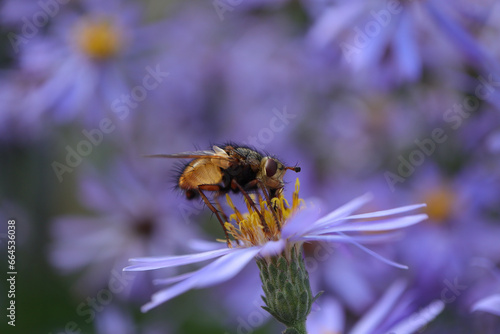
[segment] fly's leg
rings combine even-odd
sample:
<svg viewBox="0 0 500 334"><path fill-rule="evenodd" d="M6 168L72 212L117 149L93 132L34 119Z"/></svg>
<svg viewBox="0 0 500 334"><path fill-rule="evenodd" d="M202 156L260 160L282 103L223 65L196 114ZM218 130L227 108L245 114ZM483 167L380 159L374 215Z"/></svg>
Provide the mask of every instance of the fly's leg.
<svg viewBox="0 0 500 334"><path fill-rule="evenodd" d="M259 187L263 194L266 200L268 207L272 213L273 217L273 218L278 229L278 231L281 231L281 225L278 218L276 211L276 209L272 204L270 195L267 188L263 183L263 182L256 179L252 181L251 181L245 185L245 188L253 188L257 185Z"/></svg>
<svg viewBox="0 0 500 334"><path fill-rule="evenodd" d="M222 218L225 222L229 222L229 219L225 213L223 209L217 196L214 198L216 206L218 210L222 217Z"/></svg>
<svg viewBox="0 0 500 334"><path fill-rule="evenodd" d="M261 211L257 209L255 203L249 195L243 188L240 184L233 179L231 182L234 190L234 188L236 188L241 192L247 201L250 205L257 213L262 224L265 233L269 235L270 231L269 227L265 221L264 217L262 215Z"/></svg>
<svg viewBox="0 0 500 334"><path fill-rule="evenodd" d="M272 204L270 196L267 189L263 183L262 181L258 182L259 187L264 195L265 198L268 206L271 211L277 227L279 232L281 232L281 225L278 218L276 211L276 209Z"/></svg>
<svg viewBox="0 0 500 334"><path fill-rule="evenodd" d="M232 247L230 242L229 237L227 230L225 226L225 222L226 220L227 222L227 217L221 209L220 212L215 208L204 193L203 190L210 191L219 191L220 187L217 185L199 185L198 190L203 200L210 210L215 214L221 225L224 231L228 247ZM221 218L221 213L224 218L226 218L225 221ZM220 209L220 205L217 200L217 204Z"/></svg>

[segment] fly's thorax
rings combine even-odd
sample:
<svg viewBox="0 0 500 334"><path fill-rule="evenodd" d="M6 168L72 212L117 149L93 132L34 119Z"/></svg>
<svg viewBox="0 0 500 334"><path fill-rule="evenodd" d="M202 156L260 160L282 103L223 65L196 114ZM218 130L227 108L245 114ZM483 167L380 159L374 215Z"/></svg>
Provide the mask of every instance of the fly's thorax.
<svg viewBox="0 0 500 334"><path fill-rule="evenodd" d="M232 147L235 153L245 158L246 161L251 164L260 162L262 159L262 155L258 152L249 148L243 147L238 147L236 148Z"/></svg>

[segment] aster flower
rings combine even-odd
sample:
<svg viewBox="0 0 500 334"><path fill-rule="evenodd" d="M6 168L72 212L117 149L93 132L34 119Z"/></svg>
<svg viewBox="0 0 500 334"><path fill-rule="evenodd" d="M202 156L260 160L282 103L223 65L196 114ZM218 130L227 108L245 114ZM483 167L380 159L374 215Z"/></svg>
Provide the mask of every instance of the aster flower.
<svg viewBox="0 0 500 334"><path fill-rule="evenodd" d="M226 223L226 227L233 240L228 248L215 249L195 254L154 258L141 258L131 259L132 264L123 270L128 271L141 271L180 266L210 260L214 261L196 271L159 281L164 284L175 284L154 294L151 301L142 307L142 311L147 311L191 289L206 287L226 281L238 274L247 264L255 258L260 269L264 292L265 309L290 329L305 333L305 321L311 309L312 303L318 296L313 296L309 284L309 278L304 266L301 247L304 242L319 241L352 243L387 263L402 268L406 267L384 258L361 245L362 242L386 239L392 233L382 233L366 234L366 232L381 232L398 229L416 224L427 218L425 214L401 215L425 206L420 204L364 214L352 215L353 212L368 202L371 196L367 195L360 197L321 217L317 206L305 206L305 202L299 198L299 181L297 180L291 204L282 195L272 201L274 212L268 208L266 201L259 198L260 210L247 203L248 213L242 214L227 195L227 200L234 213L229 218L235 220L235 224Z"/></svg>
<svg viewBox="0 0 500 334"><path fill-rule="evenodd" d="M79 179L80 204L92 214L84 215L63 215L55 218L51 227L52 241L50 249L50 263L62 273L79 273L76 289L81 293L87 293L101 287L109 281L110 270L123 267L130 256L140 254L148 256L171 252L181 246L177 237L173 238L172 228L176 230L177 235L192 234L193 225L189 227L181 220L179 210L172 205L172 192L156 182L152 183L148 182L151 169L134 166L121 160L113 164L112 175L102 175L91 169L87 169ZM132 291L135 293L140 295L143 291Z"/></svg>
<svg viewBox="0 0 500 334"><path fill-rule="evenodd" d="M500 269L498 269L498 263L486 257L478 257L473 259L471 266L476 272L480 274L472 287L467 291L465 304L466 303L471 312L476 313L475 316L484 317L484 313L488 314L492 314L500 317ZM500 318L497 318L497 323L500 323Z"/></svg>
<svg viewBox="0 0 500 334"><path fill-rule="evenodd" d="M320 304L320 310L312 313L307 324L310 333L320 334L335 333L366 334L391 333L413 333L421 329L443 311L445 304L442 300L435 300L429 304L417 310L413 302L412 294L407 289L407 284L402 280L397 280L389 286L385 292L371 308L352 326L347 326L341 306L333 297L328 297Z"/></svg>
<svg viewBox="0 0 500 334"><path fill-rule="evenodd" d="M470 163L452 177L448 176L434 164L430 163L423 166L413 175L408 193L409 197L414 200L425 201L428 205L426 211L430 219L424 224L420 225L411 238L407 240L401 250L401 256L411 263L425 267L428 274L432 272L431 268L435 267L435 274L440 275L432 280L440 281L447 276L452 278L461 272L463 276L468 272L471 259L478 257L483 257L491 259L498 259L499 245L496 237L499 231L495 214L498 207L498 187L493 186L499 183L499 176L495 174L493 169L484 168L483 163ZM427 244L430 246L422 252L422 244ZM430 260L426 254L434 254ZM440 240L438 244L434 244L436 240ZM466 243L468 247L462 247Z"/></svg>
<svg viewBox="0 0 500 334"><path fill-rule="evenodd" d="M448 75L454 75L454 68L465 67L465 64L476 68L479 72L493 68L498 69L498 65L486 47L473 38L473 29L484 24L485 18L474 20L473 25L468 22L470 10L466 1L454 5L432 0L427 1L370 1L333 2L319 12L310 32L310 38L315 45L333 54L350 69L356 71L365 82L367 78L377 78L372 83L374 87L393 86L408 82L414 82L422 78L422 74L429 68L434 74L440 72ZM313 5L319 1L312 1Z"/></svg>
<svg viewBox="0 0 500 334"><path fill-rule="evenodd" d="M396 192L407 201L421 201L427 203L426 213L430 216L427 221L415 228L411 236L406 237L394 247L403 261L411 266L412 270L408 273L412 279L413 285L419 287L421 300L428 300L440 295L448 282L455 281L459 288L460 295L452 296L448 293L446 298L460 299L450 307L456 308L464 302L463 292L466 287L470 287L475 279L475 275L470 266L472 259L476 257L497 257L499 249L497 236L499 232L498 226L490 222L484 209L492 197L489 193L495 189L491 185L496 183L491 176L479 172L472 165L451 177L445 173L433 163L426 163L419 167L404 185L407 189L399 187Z"/></svg>
<svg viewBox="0 0 500 334"><path fill-rule="evenodd" d="M49 115L50 119L57 122L68 122L77 118L93 125L105 116L114 116L110 112L113 105L117 107L125 103L123 95L131 93L131 88L142 83L142 79L148 74L147 66L154 68L156 64L144 58L144 51L152 46L144 36L147 27L141 22L139 6L119 0L104 2L84 0L77 9L72 6L61 6L60 11L45 31L40 30L31 39L18 41L14 47L19 52L17 73L28 79L25 85L24 99L17 101L26 110L32 113Z"/></svg>
<svg viewBox="0 0 500 334"><path fill-rule="evenodd" d="M15 71L9 70L1 70L0 75L2 78L0 81L0 142L2 143L23 145L32 143L34 139L38 139L44 132L43 121L39 113L32 109L24 109L19 102L23 99L25 94L27 81L31 81L24 75L22 75Z"/></svg>
<svg viewBox="0 0 500 334"><path fill-rule="evenodd" d="M471 311L482 311L491 313L500 316L500 293L496 293L479 300L472 306Z"/></svg>
<svg viewBox="0 0 500 334"><path fill-rule="evenodd" d="M496 332L500 324L500 271L498 268L498 263L486 258L476 258L474 265L480 268L483 274L470 290L468 293L467 300L468 308L472 314L475 323L480 324L479 328L474 328L474 330L478 332L491 333Z"/></svg>

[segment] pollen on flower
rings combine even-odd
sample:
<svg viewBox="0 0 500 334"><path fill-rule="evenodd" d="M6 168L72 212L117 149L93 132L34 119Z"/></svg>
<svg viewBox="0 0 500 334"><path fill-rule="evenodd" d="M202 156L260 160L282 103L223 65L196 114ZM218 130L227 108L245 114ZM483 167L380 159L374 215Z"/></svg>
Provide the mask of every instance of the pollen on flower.
<svg viewBox="0 0 500 334"><path fill-rule="evenodd" d="M81 21L76 28L76 42L79 49L88 56L95 59L104 59L112 57L119 52L123 45L123 37L118 27L113 22L108 19L102 18L97 19L86 19Z"/></svg>
<svg viewBox="0 0 500 334"><path fill-rule="evenodd" d="M227 202L233 212L228 219L235 221L235 225L227 221L225 226L229 233L237 242L237 244L246 247L264 244L270 240L278 240L281 236L281 227L283 227L292 215L304 205L304 201L299 196L300 183L297 178L293 194L291 207L282 192L278 197L271 200L271 209L266 200L260 196L253 197L255 203L255 207L246 201L248 213L242 214L234 204L229 195L226 195Z"/></svg>

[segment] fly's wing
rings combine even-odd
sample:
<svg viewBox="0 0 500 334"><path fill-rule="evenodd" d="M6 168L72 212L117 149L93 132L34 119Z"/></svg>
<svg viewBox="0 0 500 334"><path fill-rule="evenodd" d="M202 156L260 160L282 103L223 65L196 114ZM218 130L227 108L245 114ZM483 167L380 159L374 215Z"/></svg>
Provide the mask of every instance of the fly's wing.
<svg viewBox="0 0 500 334"><path fill-rule="evenodd" d="M158 158L169 158L186 159L205 160L209 161L219 167L223 168L227 168L234 162L234 158L230 157L224 150L217 146L213 146L213 151L207 150L183 152L175 154L163 154L145 155L145 157Z"/></svg>
<svg viewBox="0 0 500 334"><path fill-rule="evenodd" d="M198 158L196 158L187 165L184 170L179 179L179 186L184 189L195 189L200 185L221 185L223 178L223 171L221 170L228 168L234 159L229 156L226 151L216 146L213 146L213 151L201 151L210 154L208 155L203 155Z"/></svg>

